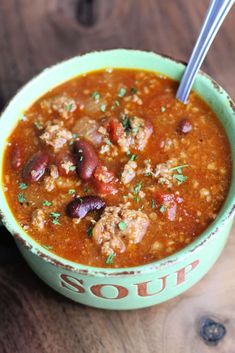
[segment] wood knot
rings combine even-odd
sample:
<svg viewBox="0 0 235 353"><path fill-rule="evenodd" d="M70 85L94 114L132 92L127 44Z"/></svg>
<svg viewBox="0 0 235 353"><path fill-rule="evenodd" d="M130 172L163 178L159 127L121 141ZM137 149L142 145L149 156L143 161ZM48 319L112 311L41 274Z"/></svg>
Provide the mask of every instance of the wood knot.
<svg viewBox="0 0 235 353"><path fill-rule="evenodd" d="M224 325L223 324L218 322L211 318L205 317L200 320L199 325L199 334L205 343L212 346L216 346L224 337L226 333L226 329Z"/></svg>
<svg viewBox="0 0 235 353"><path fill-rule="evenodd" d="M76 18L78 22L82 25L87 26L91 26L95 24L96 20L96 18L94 8L94 0L78 0L76 8Z"/></svg>

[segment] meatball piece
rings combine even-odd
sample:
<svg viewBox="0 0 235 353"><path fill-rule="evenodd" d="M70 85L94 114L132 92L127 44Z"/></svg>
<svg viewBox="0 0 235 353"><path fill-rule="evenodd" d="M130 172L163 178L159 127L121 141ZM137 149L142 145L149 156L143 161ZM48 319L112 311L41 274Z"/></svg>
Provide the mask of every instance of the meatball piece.
<svg viewBox="0 0 235 353"><path fill-rule="evenodd" d="M126 152L131 148L142 151L145 147L151 134L152 134L153 130L152 126L150 122L139 117L133 116L135 117L132 117L128 118L128 123L126 119L125 126L125 134L120 136L120 137L117 142L117 143L121 148L124 152ZM124 124L124 119L123 122Z"/></svg>
<svg viewBox="0 0 235 353"><path fill-rule="evenodd" d="M55 152L56 152L62 148L71 138L72 140L72 133L68 130L61 125L63 124L49 124L44 131L40 138L46 145L52 146Z"/></svg>
<svg viewBox="0 0 235 353"><path fill-rule="evenodd" d="M73 128L73 133L78 133L79 137L83 137L92 142L95 146L99 146L102 142L103 137L101 133L98 131L100 127L100 126L99 122L86 116L85 116L81 118L75 123L75 124Z"/></svg>
<svg viewBox="0 0 235 353"><path fill-rule="evenodd" d="M46 99L41 102L41 108L45 111L49 113L49 114L56 113L61 117L64 119L69 119L72 113L77 109L77 105L74 99L65 95L60 95L62 96L56 96L49 99Z"/></svg>
<svg viewBox="0 0 235 353"><path fill-rule="evenodd" d="M42 209L37 209L33 212L32 217L32 225L39 230L42 230L44 227L46 220L46 216Z"/></svg>
<svg viewBox="0 0 235 353"><path fill-rule="evenodd" d="M128 204L124 205L106 207L102 216L95 226L93 230L93 238L97 245L101 247L101 252L106 255L116 252L124 252L127 246L132 243L137 244L135 243L140 243L146 233L149 225L149 220L148 216L141 211L131 210L133 209L128 209Z"/></svg>
<svg viewBox="0 0 235 353"><path fill-rule="evenodd" d="M129 160L125 165L121 175L121 180L123 184L127 184L131 182L135 177L136 173L135 170L137 167L137 163L134 161Z"/></svg>

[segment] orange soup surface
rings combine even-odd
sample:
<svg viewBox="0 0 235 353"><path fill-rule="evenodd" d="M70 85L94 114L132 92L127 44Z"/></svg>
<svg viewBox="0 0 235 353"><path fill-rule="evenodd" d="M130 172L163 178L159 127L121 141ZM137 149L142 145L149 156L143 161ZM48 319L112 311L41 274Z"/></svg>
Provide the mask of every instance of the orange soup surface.
<svg viewBox="0 0 235 353"><path fill-rule="evenodd" d="M228 141L222 126L209 106L193 92L190 96L189 103L184 105L175 99L177 83L171 79L146 71L108 68L79 76L53 89L34 103L25 113L10 136L6 147L4 165L4 189L8 203L16 220L28 234L45 248L64 258L82 264L101 267L125 267L141 265L166 257L182 249L200 235L216 217L225 199L231 180L231 155Z"/></svg>

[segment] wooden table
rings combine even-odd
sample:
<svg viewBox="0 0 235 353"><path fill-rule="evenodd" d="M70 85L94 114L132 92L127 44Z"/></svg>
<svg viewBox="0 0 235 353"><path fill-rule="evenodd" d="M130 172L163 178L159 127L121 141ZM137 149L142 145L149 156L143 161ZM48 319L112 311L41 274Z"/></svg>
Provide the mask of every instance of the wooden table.
<svg viewBox="0 0 235 353"><path fill-rule="evenodd" d="M207 276L193 288L175 299L164 304L147 309L129 312L121 312L97 310L76 304L57 294L39 280L27 266L18 253L9 234L1 229L0 252L0 353L81 353L126 353L199 353L213 352L228 353L235 353L235 228L234 228L225 250L217 263ZM82 52L119 47L147 49L167 54L187 61L209 1L203 0L192 1L184 0L66 0L0 0L0 110L9 98L13 96L18 88L45 67L54 63ZM235 91L234 79L235 75L235 8L227 18L206 59L203 69L222 84L235 99ZM198 322L202 316L214 317L226 326L227 334L217 347L208 347L198 335Z"/></svg>

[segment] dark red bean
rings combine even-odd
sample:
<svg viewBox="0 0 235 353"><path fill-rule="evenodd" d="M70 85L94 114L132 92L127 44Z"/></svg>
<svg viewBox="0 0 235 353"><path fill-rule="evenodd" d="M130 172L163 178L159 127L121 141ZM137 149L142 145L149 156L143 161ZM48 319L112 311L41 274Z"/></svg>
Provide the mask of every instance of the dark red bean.
<svg viewBox="0 0 235 353"><path fill-rule="evenodd" d="M49 159L49 157L47 153L39 151L40 152L35 153L27 162L23 170L22 175L23 179L28 182L36 182L40 180L43 176L45 172L48 165Z"/></svg>
<svg viewBox="0 0 235 353"><path fill-rule="evenodd" d="M90 195L91 196L79 197L76 198L68 204L66 210L67 215L72 218L84 218L87 214L89 212L102 209L105 205L105 201L99 197Z"/></svg>
<svg viewBox="0 0 235 353"><path fill-rule="evenodd" d="M192 126L191 122L187 119L183 119L178 123L177 130L178 132L182 134L186 134L190 132L192 130Z"/></svg>
<svg viewBox="0 0 235 353"><path fill-rule="evenodd" d="M91 178L98 164L98 159L95 148L88 142L84 140L79 139L74 142L73 150L75 158L76 158L76 164L77 168L76 170L81 179L86 180L87 180Z"/></svg>
<svg viewBox="0 0 235 353"><path fill-rule="evenodd" d="M10 157L11 161L11 165L14 170L18 170L22 165L23 161L22 155L22 151L19 145L18 146L17 144L12 147Z"/></svg>

